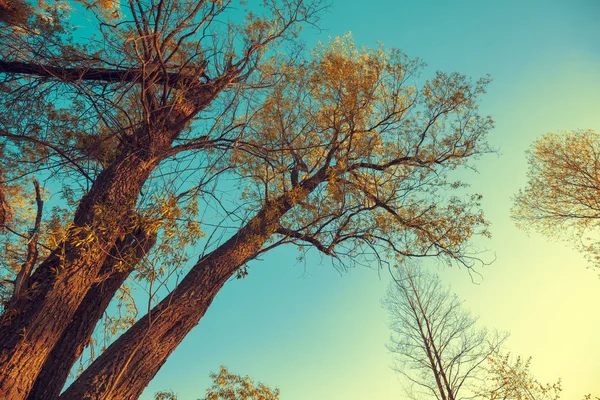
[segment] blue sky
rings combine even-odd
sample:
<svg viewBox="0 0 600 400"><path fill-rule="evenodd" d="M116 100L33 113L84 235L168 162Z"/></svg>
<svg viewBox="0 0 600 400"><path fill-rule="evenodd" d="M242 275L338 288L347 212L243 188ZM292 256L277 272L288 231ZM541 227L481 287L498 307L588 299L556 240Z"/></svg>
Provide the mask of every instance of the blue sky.
<svg viewBox="0 0 600 400"><path fill-rule="evenodd" d="M334 1L321 20L322 31L305 30L304 38L310 48L318 41L352 32L356 45L397 47L427 63L426 76L436 70L461 72L474 78L490 74L494 80L482 102L482 110L496 120L496 128L490 133L490 141L500 154L483 157L478 163L479 172L465 175L475 192L484 194L484 211L491 222L492 239L481 243L497 261L482 271L483 281L473 285L467 272L458 268L440 270L441 275L465 301L465 306L480 316L482 325L512 332L507 347L516 354L533 357L532 371L543 381L563 380L564 399L579 399L589 392L600 394L600 347L596 341L600 325L600 281L597 270L590 270L583 256L565 244L517 230L509 217L511 198L526 181L525 149L545 132L583 128L600 129L600 2L593 0L553 1L522 0L497 2L456 0L386 1ZM389 334L386 315L380 303L388 283L387 272L360 268L341 274L316 254L297 264L295 248L281 248L252 263L247 279L230 282L219 294L207 314L166 363L142 397L148 399L158 390L173 389L181 400L201 398L209 382L208 374L220 365L281 389L283 400L319 399L338 400L394 399L403 398L398 376L391 370L392 358L385 347Z"/></svg>

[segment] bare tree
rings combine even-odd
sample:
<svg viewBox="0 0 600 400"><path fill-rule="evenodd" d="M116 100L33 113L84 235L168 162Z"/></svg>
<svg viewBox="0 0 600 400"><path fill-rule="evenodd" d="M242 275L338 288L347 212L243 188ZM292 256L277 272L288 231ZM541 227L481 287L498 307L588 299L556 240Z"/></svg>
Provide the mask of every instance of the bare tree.
<svg viewBox="0 0 600 400"><path fill-rule="evenodd" d="M394 279L389 288L385 303L390 315L393 334L388 348L396 355L397 364L395 368L407 381L406 391L414 398L434 398L444 400L455 400L472 398L481 379L488 356L497 350L506 337L476 327L476 320L463 308L461 300L446 287L442 283L437 275L423 271L416 265L406 265L393 272Z"/></svg>

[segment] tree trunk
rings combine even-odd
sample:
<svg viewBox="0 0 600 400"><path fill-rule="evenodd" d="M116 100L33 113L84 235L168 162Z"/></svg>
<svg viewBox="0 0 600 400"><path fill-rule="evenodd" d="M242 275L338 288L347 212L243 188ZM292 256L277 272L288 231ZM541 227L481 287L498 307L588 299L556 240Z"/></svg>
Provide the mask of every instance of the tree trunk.
<svg viewBox="0 0 600 400"><path fill-rule="evenodd" d="M104 249L112 248L118 237L122 235L129 220L128 213L134 206L142 186L155 164L132 154L125 154L100 174L89 192L81 201L74 219L74 224L64 242L39 266L31 277L28 292L19 298L2 317L0 329L0 397L15 400L23 399L27 396L45 361L73 317L81 302L94 282L107 256Z"/></svg>
<svg viewBox="0 0 600 400"><path fill-rule="evenodd" d="M423 317L427 331L428 343L428 348L431 347L432 353L435 359L432 365L432 368L438 382L438 386L440 385L439 381L441 380L446 390L446 394L449 400L455 400L455 395L448 378L447 371L448 366L444 365L441 358L442 354L435 343L439 340L439 336L434 334L429 317L425 308L421 302L420 298L417 297L420 312ZM443 390L440 386L440 392ZM431 355L430 360L431 362Z"/></svg>
<svg viewBox="0 0 600 400"><path fill-rule="evenodd" d="M32 400L40 399L49 400L58 398L63 387L73 366L90 340L95 327L117 291L133 270L135 265L139 263L156 242L156 233L149 233L139 228L134 232L127 235L124 239L117 242L103 266L100 275L109 275L107 279L94 285L87 294L74 315L73 319L48 357L27 399ZM120 261L124 261L125 267L115 267Z"/></svg>
<svg viewBox="0 0 600 400"><path fill-rule="evenodd" d="M132 210L144 183L177 136L195 114L211 104L221 91L234 81L237 71L233 70L212 81L199 87L187 94L189 102L179 102L170 109L159 111L153 117L160 130L141 129L134 135L128 149L97 177L90 191L80 202L67 238L35 271L30 280L30 292L16 303L13 309L3 315L0 325L0 398L21 400L27 397L45 361L71 322L81 302L93 284L107 256L105 249L112 248L129 224L128 212ZM91 237L91 242L85 242Z"/></svg>
<svg viewBox="0 0 600 400"><path fill-rule="evenodd" d="M262 210L231 238L195 265L176 289L116 341L60 396L60 400L137 399L168 357L205 314L212 301L225 282L242 266L256 254L278 227L280 218L298 202L306 198L311 191L328 176L328 170L324 168L319 173L304 182L300 188L284 195L274 201L267 203Z"/></svg>
<svg viewBox="0 0 600 400"><path fill-rule="evenodd" d="M417 323L419 330L419 334L423 342L424 346L423 350L425 351L429 363L429 367L434 377L439 394L442 400L447 400L446 392L445 392L441 377L440 376L440 372L437 367L431 346L433 342L433 338L427 333L425 333L419 314L422 316L422 310L417 311L415 306L412 300L409 304L414 317Z"/></svg>

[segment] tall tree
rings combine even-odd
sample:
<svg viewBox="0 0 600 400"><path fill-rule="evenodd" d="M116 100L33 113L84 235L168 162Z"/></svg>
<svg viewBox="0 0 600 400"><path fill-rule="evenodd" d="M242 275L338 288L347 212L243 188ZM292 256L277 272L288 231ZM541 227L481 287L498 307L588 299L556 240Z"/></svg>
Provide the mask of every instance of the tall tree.
<svg viewBox="0 0 600 400"><path fill-rule="evenodd" d="M513 217L521 227L535 229L549 236L575 240L576 245L582 247L596 263L598 259L599 249L595 240L588 240L588 235L594 235L600 224L600 135L592 130L576 130L576 131L546 134L535 142L527 154L529 165L527 186L520 191L515 198L513 210Z"/></svg>
<svg viewBox="0 0 600 400"><path fill-rule="evenodd" d="M476 327L476 319L462 308L462 301L446 287L441 282L437 275L420 270L418 266L408 265L393 273L394 280L391 284L385 302L390 314L393 335L389 347L397 358L397 371L405 377L408 383L407 391L414 398L434 398L444 400L454 400L474 398L480 380L485 379L485 367L489 356L495 352L506 338Z"/></svg>
<svg viewBox="0 0 600 400"><path fill-rule="evenodd" d="M49 191L59 192L66 200L47 215L38 241L41 255L28 279L28 291L9 302L0 326L0 393L7 398L57 398L69 371L115 293L130 275L148 280L148 312L120 336L59 397L65 399L136 398L184 337L198 322L229 277L243 275L249 260L287 242L318 249L344 266L392 257L435 256L468 264L475 262L464 246L473 235L488 233L476 195L462 199L449 193L462 185L446 180L446 174L488 150L484 139L493 122L477 113L477 99L485 90L487 79L472 83L462 75L439 73L419 89L410 83L422 66L397 51L356 49L348 37L318 48L307 61L300 57L294 42L299 22L313 23L320 4L301 0L266 0L260 14L227 13L231 1L162 1L146 3L133 0L121 9L117 3L99 2L75 9L79 13L91 13L98 22L94 37L72 36L65 4L37 5L26 24L11 25L0 32L0 74L6 99L0 119L0 135L5 155L0 166L11 193L23 193L25 177L39 174ZM197 260L182 280L165 271L166 266L180 266L187 255L185 247L198 242L204 229L208 233ZM18 245L28 224L27 215L10 227L8 244ZM286 52L269 52L277 41L286 45ZM20 253L5 265L14 270ZM147 260L154 254L158 263L149 266ZM203 224L202 215L210 215L210 223ZM185 252L173 254L177 243ZM239 186L232 198L232 181Z"/></svg>

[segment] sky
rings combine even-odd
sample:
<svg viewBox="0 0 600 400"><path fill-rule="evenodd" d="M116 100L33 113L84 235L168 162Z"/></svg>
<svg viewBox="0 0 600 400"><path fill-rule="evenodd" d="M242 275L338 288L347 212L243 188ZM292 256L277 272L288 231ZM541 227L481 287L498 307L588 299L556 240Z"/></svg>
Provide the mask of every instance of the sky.
<svg viewBox="0 0 600 400"><path fill-rule="evenodd" d="M478 172L465 175L473 191L483 194L483 208L491 224L492 239L476 241L495 262L481 271L482 277L474 283L466 269L438 267L434 262L426 262L424 267L437 269L444 280L465 302L465 307L480 316L479 325L510 332L507 348L513 353L532 358L532 373L544 383L562 378L564 399L582 399L585 393L600 393L600 346L597 339L600 328L600 270L592 270L582 255L565 243L518 230L510 218L511 197L526 183L525 151L535 139L548 132L585 128L600 130L600 2L593 0L556 1L552 0L491 1L399 0L335 0L320 22L321 32L304 30L304 39L309 47L351 31L357 45L395 47L428 63L426 73L457 71L475 78L489 74L494 79L480 106L484 114L490 114L497 123L488 138L499 154L485 156L477 162ZM298 264L296 248L280 248L251 263L248 278L229 282L218 295L206 315L173 354L141 397L148 400L158 390L174 390L181 400L202 398L210 382L208 374L225 364L231 371L280 388L282 400L326 399L331 400L404 399L400 378L391 368L394 359L385 347L390 335L386 312L381 305L389 280L386 271L359 267L340 274L329 261L315 254Z"/></svg>

